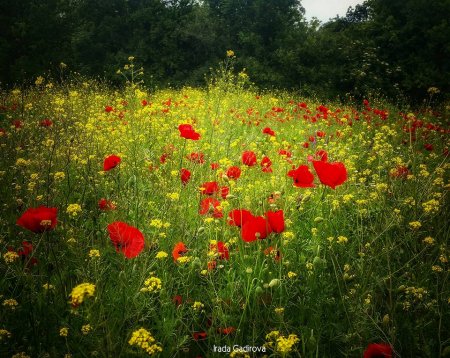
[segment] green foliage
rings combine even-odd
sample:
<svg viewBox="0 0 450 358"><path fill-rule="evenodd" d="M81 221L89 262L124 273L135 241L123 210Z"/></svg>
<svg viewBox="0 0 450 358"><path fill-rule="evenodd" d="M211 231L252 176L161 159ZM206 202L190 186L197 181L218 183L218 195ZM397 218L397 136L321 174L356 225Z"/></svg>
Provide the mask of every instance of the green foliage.
<svg viewBox="0 0 450 358"><path fill-rule="evenodd" d="M450 80L450 26L446 15L450 12L449 0L428 1L424 0L369 0L348 10L346 17L338 17L324 24L313 21L306 23L300 0L207 0L203 1L185 0L119 0L109 1L78 0L17 1L5 0L0 5L0 81L5 84L21 83L49 71L56 71L60 62L68 63L70 68L83 74L104 77L118 83L117 78L112 75L131 54L140 60L145 70L144 80L149 85L163 87L188 85L199 86L204 85L204 75L218 63L227 49L236 51L236 67L240 70L245 68L256 85L262 88L292 89L315 93L323 97L335 97L350 94L361 98L378 92L390 97L410 97L413 101L423 97L429 87L438 87L442 93L448 93Z"/></svg>

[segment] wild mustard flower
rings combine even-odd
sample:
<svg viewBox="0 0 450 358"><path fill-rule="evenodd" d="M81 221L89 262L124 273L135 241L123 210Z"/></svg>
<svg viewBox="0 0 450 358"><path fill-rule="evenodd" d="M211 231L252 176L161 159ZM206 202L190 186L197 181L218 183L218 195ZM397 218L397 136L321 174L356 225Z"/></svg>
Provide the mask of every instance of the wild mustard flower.
<svg viewBox="0 0 450 358"><path fill-rule="evenodd" d="M82 212L82 209L80 205L78 204L69 204L66 210L66 211L71 217L75 217L80 213Z"/></svg>
<svg viewBox="0 0 450 358"><path fill-rule="evenodd" d="M348 242L348 238L344 236L338 236L337 241L340 244L344 244Z"/></svg>
<svg viewBox="0 0 450 358"><path fill-rule="evenodd" d="M155 343L156 341L150 332L143 328L140 328L132 333L132 335L128 343L129 345L138 347L145 351L147 354L152 355L159 353L163 351L162 347L159 344Z"/></svg>
<svg viewBox="0 0 450 358"><path fill-rule="evenodd" d="M100 251L97 249L91 249L89 252L89 257L93 259L94 258L99 258L100 256Z"/></svg>
<svg viewBox="0 0 450 358"><path fill-rule="evenodd" d="M59 330L59 335L62 337L67 337L69 334L69 328L67 327L61 327Z"/></svg>
<svg viewBox="0 0 450 358"><path fill-rule="evenodd" d="M162 280L157 277L153 276L145 280L144 285L145 286L139 290L142 292L151 292L149 293L155 292L161 290L162 286Z"/></svg>
<svg viewBox="0 0 450 358"><path fill-rule="evenodd" d="M81 333L84 335L86 335L90 333L92 329L92 326L90 324L86 324L81 327Z"/></svg>
<svg viewBox="0 0 450 358"><path fill-rule="evenodd" d="M4 329L0 329L0 341L1 341L5 338L10 338L12 335L8 330Z"/></svg>
<svg viewBox="0 0 450 358"><path fill-rule="evenodd" d="M89 283L82 283L73 288L71 294L70 293L71 300L70 302L73 307L75 307L79 306L83 302L86 297L93 297L95 293L95 288L97 287L93 284Z"/></svg>
<svg viewBox="0 0 450 358"><path fill-rule="evenodd" d="M203 311L204 307L205 307L203 303L199 301L195 301L192 306L193 310L197 312Z"/></svg>
<svg viewBox="0 0 450 358"><path fill-rule="evenodd" d="M159 251L156 255L156 259L157 259L161 260L166 258L168 257L168 253L164 251Z"/></svg>
<svg viewBox="0 0 450 358"><path fill-rule="evenodd" d="M3 256L3 260L4 258L5 263L9 264L15 262L19 257L19 255L14 251L7 251Z"/></svg>
<svg viewBox="0 0 450 358"><path fill-rule="evenodd" d="M426 237L422 240L424 244L425 243L427 245L431 246L435 244L435 239L429 236L427 237Z"/></svg>
<svg viewBox="0 0 450 358"><path fill-rule="evenodd" d="M2 304L5 307L7 307L12 310L15 310L18 305L18 303L15 299L11 298L12 299L5 299Z"/></svg>
<svg viewBox="0 0 450 358"><path fill-rule="evenodd" d="M409 227L413 230L418 230L423 225L418 221L414 221L409 223Z"/></svg>

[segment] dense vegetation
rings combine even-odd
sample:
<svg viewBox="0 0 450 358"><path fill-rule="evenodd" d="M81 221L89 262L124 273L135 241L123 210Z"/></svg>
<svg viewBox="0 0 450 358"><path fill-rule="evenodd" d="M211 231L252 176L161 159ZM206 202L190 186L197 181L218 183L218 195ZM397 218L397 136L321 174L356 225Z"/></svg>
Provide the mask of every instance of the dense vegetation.
<svg viewBox="0 0 450 358"><path fill-rule="evenodd" d="M204 85L204 76L211 67L215 67L226 49L233 49L238 57L237 67L245 69L256 84L264 88L298 89L306 93L313 92L326 97L349 94L359 96L374 92L393 97L423 98L429 87L438 87L443 94L448 92L450 80L450 26L448 20L450 0L369 0L348 10L347 17L336 18L320 26L318 21L306 22L300 0L128 0L46 0L3 0L0 4L0 79L3 84L22 83L50 70L58 78L59 62L65 62L71 69L87 75L93 75L118 80L119 75L113 75L128 56L133 55L146 70L145 81L148 86L187 85Z"/></svg>
<svg viewBox="0 0 450 358"><path fill-rule="evenodd" d="M449 169L448 108L438 113L425 106L418 112L407 111L382 101L323 102L286 93L260 92L250 88L246 74L232 72L233 54L229 55L206 89L161 90L150 92L131 83L120 91L73 75L58 85L41 76L32 87L1 92L0 123L0 357L125 357L158 354L162 357L215 357L214 347L230 347L229 357L259 357L258 353L231 351L231 347L256 347L268 357L362 357L399 357L439 357L448 355L450 344L449 238L450 232L448 205ZM124 74L136 71L131 57Z"/></svg>

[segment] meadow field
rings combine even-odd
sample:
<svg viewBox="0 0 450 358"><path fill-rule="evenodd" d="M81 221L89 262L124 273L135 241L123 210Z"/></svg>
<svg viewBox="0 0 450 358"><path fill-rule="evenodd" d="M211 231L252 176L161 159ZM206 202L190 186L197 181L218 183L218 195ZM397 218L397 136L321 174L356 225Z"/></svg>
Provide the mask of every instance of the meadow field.
<svg viewBox="0 0 450 358"><path fill-rule="evenodd" d="M0 271L0 357L135 357L152 355L163 357L450 357L449 222L449 106L433 110L426 101L417 111L375 98L326 103L289 93L254 90L244 72L234 75L226 64L204 89L187 88L149 91L134 78L133 58L123 71L129 82L120 90L101 82L70 75L58 82L40 76L31 86L0 92ZM431 88L429 101L438 89Z"/></svg>

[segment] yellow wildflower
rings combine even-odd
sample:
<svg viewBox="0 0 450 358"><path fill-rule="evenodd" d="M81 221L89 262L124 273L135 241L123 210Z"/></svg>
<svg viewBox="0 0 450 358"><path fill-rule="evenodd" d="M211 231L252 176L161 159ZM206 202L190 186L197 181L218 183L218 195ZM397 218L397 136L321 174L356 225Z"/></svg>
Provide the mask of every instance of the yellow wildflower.
<svg viewBox="0 0 450 358"><path fill-rule="evenodd" d="M69 332L69 328L67 327L62 327L61 329L60 327L59 335L62 337L67 337Z"/></svg>
<svg viewBox="0 0 450 358"><path fill-rule="evenodd" d="M156 259L164 259L168 257L168 254L164 251L159 251L156 255Z"/></svg>
<svg viewBox="0 0 450 358"><path fill-rule="evenodd" d="M67 213L72 217L76 217L82 210L80 205L78 204L69 204L66 210Z"/></svg>
<svg viewBox="0 0 450 358"><path fill-rule="evenodd" d="M159 353L163 350L161 346L156 343L153 337L150 332L143 328L140 328L132 333L132 336L128 342L128 344L132 346L136 346L144 350L147 354L151 355Z"/></svg>
<svg viewBox="0 0 450 358"><path fill-rule="evenodd" d="M88 283L82 283L73 288L73 289L70 295L71 299L71 302L70 302L73 307L76 307L83 303L85 297L93 297L94 295L96 286L94 284Z"/></svg>

